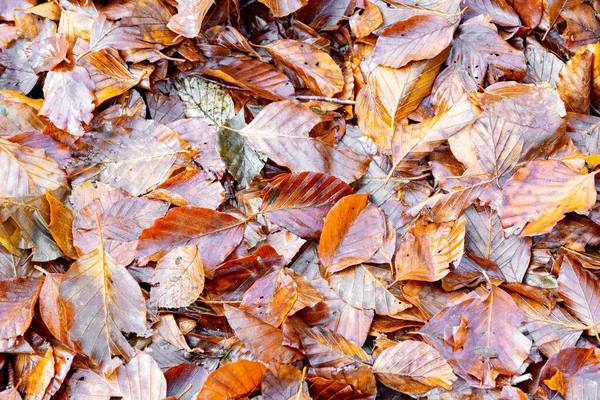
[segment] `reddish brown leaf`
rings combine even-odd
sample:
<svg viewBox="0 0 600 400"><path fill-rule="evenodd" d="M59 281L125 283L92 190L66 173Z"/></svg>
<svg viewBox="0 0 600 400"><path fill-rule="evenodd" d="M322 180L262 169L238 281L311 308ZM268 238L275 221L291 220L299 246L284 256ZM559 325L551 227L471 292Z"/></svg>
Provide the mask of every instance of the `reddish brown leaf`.
<svg viewBox="0 0 600 400"><path fill-rule="evenodd" d="M34 308L42 285L42 280L35 278L15 278L12 279L0 281L0 348L3 353L15 344L19 336L23 335L28 329L32 321Z"/></svg>
<svg viewBox="0 0 600 400"><path fill-rule="evenodd" d="M368 159L347 149L332 146L318 138L312 138L309 134L314 127L326 120L323 116L317 114L307 107L290 101L283 101L269 104L257 115L253 121L240 132L251 144L278 164L289 168L293 172L314 171L333 175L346 182L351 182L363 175L368 163Z"/></svg>
<svg viewBox="0 0 600 400"><path fill-rule="evenodd" d="M353 191L348 185L332 176L320 173L308 172L303 172L296 174L283 174L279 175L263 189L262 198L261 213L270 221L304 238L313 238L319 236L323 227L323 221L328 212L337 201Z"/></svg>
<svg viewBox="0 0 600 400"><path fill-rule="evenodd" d="M466 219L462 217L452 223L419 225L410 230L400 242L396 256L395 265L397 280L413 280L436 281L447 275L450 271L450 265L460 261L464 248L465 226Z"/></svg>
<svg viewBox="0 0 600 400"><path fill-rule="evenodd" d="M548 160L544 161L533 161L525 167L518 170L506 184L504 191L504 200L501 211L501 218L503 227L514 227L521 230L521 236L530 236L549 232L556 223L562 219L567 212L576 212L580 214L586 214L593 206L596 201L596 192L594 184L594 173L587 173L579 167L559 160Z"/></svg>
<svg viewBox="0 0 600 400"><path fill-rule="evenodd" d="M157 219L151 227L144 229L138 240L137 253L138 257L148 257L155 260L160 258L171 250L180 246L197 245L200 252L200 257L209 277L212 276L213 269L228 256L241 241L245 222L227 214L204 208L186 206L170 210L165 217ZM218 242L219 246L215 247Z"/></svg>
<svg viewBox="0 0 600 400"><path fill-rule="evenodd" d="M430 59L438 55L451 43L456 24L453 18L432 14L430 15L417 15L404 21L400 21L385 29L380 34L372 55L373 61L379 64L395 68L403 67L412 61Z"/></svg>
<svg viewBox="0 0 600 400"><path fill-rule="evenodd" d="M342 73L340 68L329 55L309 43L305 43L295 40L286 39L273 42L265 46L265 50L279 63L299 75L309 88L317 95L332 96L341 91L344 83Z"/></svg>
<svg viewBox="0 0 600 400"><path fill-rule="evenodd" d="M263 363L244 360L240 360L228 364L218 369L209 375L197 397L197 400L223 400L241 398L246 397L259 388L266 369Z"/></svg>
<svg viewBox="0 0 600 400"><path fill-rule="evenodd" d="M294 88L288 77L280 71L276 69L270 64L256 60L250 57L241 57L237 58L232 58L222 61L218 69L208 69L203 72L251 91L264 98L276 101L291 97L294 93Z"/></svg>
<svg viewBox="0 0 600 400"><path fill-rule="evenodd" d="M283 332L249 313L231 306L225 305L225 312L227 320L243 343L251 350L255 357L266 363L274 362L291 363L294 359L298 358L298 354L297 350L283 344L284 340Z"/></svg>
<svg viewBox="0 0 600 400"><path fill-rule="evenodd" d="M325 221L319 247L319 257L323 265L330 274L369 260L383 244L383 237L385 232L384 221L375 206L369 202L367 195L356 194L344 197L330 210Z"/></svg>
<svg viewBox="0 0 600 400"><path fill-rule="evenodd" d="M410 340L406 340L384 350L376 359L373 368L375 374L386 385L404 393L415 394L422 394L436 387L442 387L450 391L453 382L457 379L450 366L437 351L426 343Z"/></svg>

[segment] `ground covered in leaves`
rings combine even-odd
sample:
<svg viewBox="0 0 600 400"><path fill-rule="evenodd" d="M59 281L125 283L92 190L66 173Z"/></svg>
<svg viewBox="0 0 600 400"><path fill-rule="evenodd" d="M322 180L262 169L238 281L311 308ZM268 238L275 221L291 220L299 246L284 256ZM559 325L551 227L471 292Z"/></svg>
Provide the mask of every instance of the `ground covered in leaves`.
<svg viewBox="0 0 600 400"><path fill-rule="evenodd" d="M597 196L600 149L600 3L596 0L227 0L55 0L39 4L34 0L0 0L0 399L149 400L216 400L252 398L270 400L429 399L597 399L600 395L600 203Z"/></svg>

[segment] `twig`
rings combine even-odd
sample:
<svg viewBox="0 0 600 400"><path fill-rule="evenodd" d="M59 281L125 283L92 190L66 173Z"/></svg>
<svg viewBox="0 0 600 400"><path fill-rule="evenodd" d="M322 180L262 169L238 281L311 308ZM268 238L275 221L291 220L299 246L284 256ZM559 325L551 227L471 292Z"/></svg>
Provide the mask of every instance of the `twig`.
<svg viewBox="0 0 600 400"><path fill-rule="evenodd" d="M355 105L356 103L355 101L351 100L346 100L321 96L306 96L300 95L294 97L298 100L315 101L329 102L330 103L344 105Z"/></svg>

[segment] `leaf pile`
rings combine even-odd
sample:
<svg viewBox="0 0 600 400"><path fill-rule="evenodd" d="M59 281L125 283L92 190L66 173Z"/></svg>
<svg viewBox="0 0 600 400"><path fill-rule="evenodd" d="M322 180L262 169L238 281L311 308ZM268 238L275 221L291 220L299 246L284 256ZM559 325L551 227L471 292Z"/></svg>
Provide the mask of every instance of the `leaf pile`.
<svg viewBox="0 0 600 400"><path fill-rule="evenodd" d="M227 399L314 400L427 398L434 399L593 399L600 397L600 177L600 2L589 0L454 0L432 1L390 0L52 0L0 0L0 399L223 400Z"/></svg>

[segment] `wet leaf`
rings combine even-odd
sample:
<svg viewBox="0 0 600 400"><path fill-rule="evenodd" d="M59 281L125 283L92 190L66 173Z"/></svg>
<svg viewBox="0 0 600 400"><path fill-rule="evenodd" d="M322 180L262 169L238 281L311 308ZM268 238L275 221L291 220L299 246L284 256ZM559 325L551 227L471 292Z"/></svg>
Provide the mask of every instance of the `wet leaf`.
<svg viewBox="0 0 600 400"><path fill-rule="evenodd" d="M450 44L456 25L449 17L432 14L430 15L417 15L404 21L400 21L385 29L381 32L372 55L373 61L379 64L395 68L403 67L411 61L428 59L433 58L439 54Z"/></svg>
<svg viewBox="0 0 600 400"><path fill-rule="evenodd" d="M504 192L504 200L501 211L501 220L504 227L515 227L522 230L520 236L530 236L548 232L568 212L587 213L596 201L596 193L594 185L594 173L586 173L572 167L560 160L547 160L545 161L533 161L523 168L519 169L507 183Z"/></svg>
<svg viewBox="0 0 600 400"><path fill-rule="evenodd" d="M424 393L435 387L442 387L450 391L453 382L457 379L450 366L434 348L425 343L411 340L406 340L386 349L377 357L373 366L374 373L380 378L385 385L394 388L403 393L418 394Z"/></svg>
<svg viewBox="0 0 600 400"><path fill-rule="evenodd" d="M293 174L281 174L264 189L262 195L263 202L261 208L261 213L270 221L302 237L311 238L320 236L323 225L323 221L329 210L338 200L352 192L348 185L332 176L320 173L308 172Z"/></svg>
<svg viewBox="0 0 600 400"><path fill-rule="evenodd" d="M328 54L320 50L311 44L289 39L272 42L268 44L265 49L275 60L296 73L315 94L326 96L332 96L341 91L344 83L341 70Z"/></svg>
<svg viewBox="0 0 600 400"><path fill-rule="evenodd" d="M240 360L228 364L220 368L209 375L197 397L198 400L224 400L234 398L241 398L246 397L260 387L261 381L266 370L263 363L245 360Z"/></svg>
<svg viewBox="0 0 600 400"><path fill-rule="evenodd" d="M383 238L385 230L384 221L376 208L369 201L366 195L357 194L343 197L329 212L325 220L319 248L319 257L323 265L329 273L338 272L350 266L359 264L369 260L383 244Z"/></svg>

